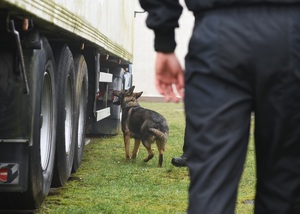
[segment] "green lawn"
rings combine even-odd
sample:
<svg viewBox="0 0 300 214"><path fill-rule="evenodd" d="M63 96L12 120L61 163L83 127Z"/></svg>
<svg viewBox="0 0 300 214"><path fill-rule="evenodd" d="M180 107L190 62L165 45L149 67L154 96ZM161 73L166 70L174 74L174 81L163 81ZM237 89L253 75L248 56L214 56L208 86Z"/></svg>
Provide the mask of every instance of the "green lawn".
<svg viewBox="0 0 300 214"><path fill-rule="evenodd" d="M169 214L173 213L175 214L186 213L189 180L187 168L174 168L170 162L172 157L181 155L183 142L184 130L184 117L183 104L165 103L153 103L141 102L141 106L155 110L165 116L168 121L170 130L168 143L165 153L163 167L157 168L158 160L157 149L155 145L153 146L155 157L147 163L143 163L143 158L147 156L146 150L141 144L139 155L136 160L129 161L125 161L125 155L122 134L116 136L93 139L90 144L86 146L83 162L77 173L71 175L70 180L64 187L52 190L40 210L36 212L40 214L47 213L67 214L72 213L90 213L119 214L117 213L140 214ZM254 163L254 154L253 143L250 143L248 155L244 173L240 186L237 204L236 214L247 214L253 213L253 204L246 204L245 201L254 199L255 176Z"/></svg>

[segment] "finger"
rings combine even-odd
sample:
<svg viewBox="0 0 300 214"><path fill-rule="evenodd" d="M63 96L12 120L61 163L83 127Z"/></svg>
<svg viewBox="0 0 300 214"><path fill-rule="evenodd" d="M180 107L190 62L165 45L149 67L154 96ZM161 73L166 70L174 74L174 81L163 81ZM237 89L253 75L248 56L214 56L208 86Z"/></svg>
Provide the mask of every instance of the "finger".
<svg viewBox="0 0 300 214"><path fill-rule="evenodd" d="M177 91L180 96L180 97L184 98L184 87L180 86L182 85L176 84L176 89Z"/></svg>
<svg viewBox="0 0 300 214"><path fill-rule="evenodd" d="M165 101L169 102L171 98L169 95L169 93L167 87L165 87L164 95L165 97Z"/></svg>
<svg viewBox="0 0 300 214"><path fill-rule="evenodd" d="M178 75L177 81L178 81L176 85L176 89L181 97L183 98L184 96L184 92L183 94L184 88L184 76L182 72L182 75Z"/></svg>
<svg viewBox="0 0 300 214"><path fill-rule="evenodd" d="M176 96L174 92L172 92L171 97L172 95L172 99L174 103L178 103L179 101L178 97Z"/></svg>
<svg viewBox="0 0 300 214"><path fill-rule="evenodd" d="M179 101L177 97L174 92L172 84L171 86L170 84L167 88L167 92L169 99L169 100L173 100L173 102L177 103Z"/></svg>
<svg viewBox="0 0 300 214"><path fill-rule="evenodd" d="M165 93L165 88L164 84L157 80L156 79L155 83L157 91L162 95L166 94Z"/></svg>

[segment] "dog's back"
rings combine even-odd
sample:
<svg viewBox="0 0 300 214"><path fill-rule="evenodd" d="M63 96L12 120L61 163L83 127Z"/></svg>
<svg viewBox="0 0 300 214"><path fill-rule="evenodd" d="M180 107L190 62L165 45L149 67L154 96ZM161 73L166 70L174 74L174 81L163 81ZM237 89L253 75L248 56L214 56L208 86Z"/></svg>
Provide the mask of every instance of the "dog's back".
<svg viewBox="0 0 300 214"><path fill-rule="evenodd" d="M126 120L126 122L130 131L132 139L133 138L138 138L142 140L146 140L151 136L155 135L157 139L167 139L168 137L168 131L169 131L167 122L165 118L160 114L152 110L146 109L142 107L136 107L131 109L130 115Z"/></svg>

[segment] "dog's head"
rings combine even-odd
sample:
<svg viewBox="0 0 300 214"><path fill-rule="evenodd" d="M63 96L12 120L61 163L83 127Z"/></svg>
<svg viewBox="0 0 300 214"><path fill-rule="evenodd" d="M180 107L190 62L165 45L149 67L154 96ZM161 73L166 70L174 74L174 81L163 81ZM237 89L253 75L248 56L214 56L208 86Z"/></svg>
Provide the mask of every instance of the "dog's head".
<svg viewBox="0 0 300 214"><path fill-rule="evenodd" d="M133 92L135 87L134 85L127 90L117 91L119 90L114 90L113 93L114 96L118 97L118 100L113 103L116 105L121 105L121 107L122 109L128 107L139 106L139 104L137 100L142 94L144 92L139 92L135 93Z"/></svg>

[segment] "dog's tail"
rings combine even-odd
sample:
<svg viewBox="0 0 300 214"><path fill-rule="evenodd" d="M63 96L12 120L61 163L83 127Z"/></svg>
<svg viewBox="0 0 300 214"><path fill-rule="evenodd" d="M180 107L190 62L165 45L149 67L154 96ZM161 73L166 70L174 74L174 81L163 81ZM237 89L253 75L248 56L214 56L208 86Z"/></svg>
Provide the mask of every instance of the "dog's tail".
<svg viewBox="0 0 300 214"><path fill-rule="evenodd" d="M165 133L157 129L153 128L149 128L149 131L153 133L154 135L160 139L162 139L166 140L168 137L168 133Z"/></svg>

